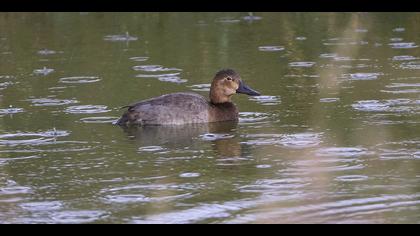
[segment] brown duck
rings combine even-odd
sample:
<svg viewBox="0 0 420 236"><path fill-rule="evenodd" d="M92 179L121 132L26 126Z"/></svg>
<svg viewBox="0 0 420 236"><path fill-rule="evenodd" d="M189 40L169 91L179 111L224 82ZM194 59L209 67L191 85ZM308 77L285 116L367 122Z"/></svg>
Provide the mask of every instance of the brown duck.
<svg viewBox="0 0 420 236"><path fill-rule="evenodd" d="M123 126L138 125L142 126L147 125L175 125L195 123L201 123L238 120L238 109L231 100L232 94L241 93L253 96L259 96L260 93L245 85L238 73L231 69L225 69L216 73L211 85L210 92L210 101L198 94L194 93L173 93L141 101L131 105L122 108L129 108L115 124Z"/></svg>

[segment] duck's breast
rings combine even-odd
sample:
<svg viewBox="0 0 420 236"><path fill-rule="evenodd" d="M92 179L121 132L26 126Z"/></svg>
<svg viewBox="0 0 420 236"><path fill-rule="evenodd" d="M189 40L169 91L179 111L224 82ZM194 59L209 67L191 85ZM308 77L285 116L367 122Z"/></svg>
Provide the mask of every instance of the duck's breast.
<svg viewBox="0 0 420 236"><path fill-rule="evenodd" d="M174 93L142 101L136 104L130 106L126 114L128 117L129 123L135 124L148 125L183 124L192 123L202 123L209 122L209 103L203 96L192 93Z"/></svg>
<svg viewBox="0 0 420 236"><path fill-rule="evenodd" d="M225 103L217 104L211 106L209 114L209 121L211 122L230 121L234 120L238 120L239 114L239 112L235 104L231 102L227 102Z"/></svg>

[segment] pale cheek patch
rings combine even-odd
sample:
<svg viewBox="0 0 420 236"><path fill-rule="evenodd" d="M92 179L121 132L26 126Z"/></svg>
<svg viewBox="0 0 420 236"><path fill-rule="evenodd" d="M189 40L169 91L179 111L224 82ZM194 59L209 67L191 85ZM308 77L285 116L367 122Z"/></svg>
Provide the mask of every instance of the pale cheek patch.
<svg viewBox="0 0 420 236"><path fill-rule="evenodd" d="M236 92L236 90L234 89L229 88L225 88L225 94L229 96L235 94Z"/></svg>

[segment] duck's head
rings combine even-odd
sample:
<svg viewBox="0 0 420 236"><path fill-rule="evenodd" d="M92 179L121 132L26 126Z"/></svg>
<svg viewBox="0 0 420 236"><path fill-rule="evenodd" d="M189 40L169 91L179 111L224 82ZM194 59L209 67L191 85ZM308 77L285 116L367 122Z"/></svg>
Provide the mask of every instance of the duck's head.
<svg viewBox="0 0 420 236"><path fill-rule="evenodd" d="M216 73L211 85L210 92L210 99L211 103L216 104L220 103L231 102L231 98L233 94L239 93L246 94L252 96L259 96L260 93L252 89L245 84L238 73L231 69L223 69Z"/></svg>

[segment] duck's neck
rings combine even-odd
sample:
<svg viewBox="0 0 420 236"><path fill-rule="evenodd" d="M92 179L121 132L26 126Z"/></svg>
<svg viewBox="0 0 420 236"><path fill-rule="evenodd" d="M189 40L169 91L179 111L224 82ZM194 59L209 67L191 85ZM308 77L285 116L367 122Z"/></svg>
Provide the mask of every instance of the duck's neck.
<svg viewBox="0 0 420 236"><path fill-rule="evenodd" d="M209 115L210 122L225 121L237 120L239 116L238 113L239 113L237 108L235 104L231 102L220 103L216 103L216 104L210 102L210 106Z"/></svg>
<svg viewBox="0 0 420 236"><path fill-rule="evenodd" d="M223 91L219 91L221 90L215 87L217 86L212 85L212 88L211 86L209 97L212 104L221 104L230 102L231 104L231 96L233 95L228 96L224 95Z"/></svg>

